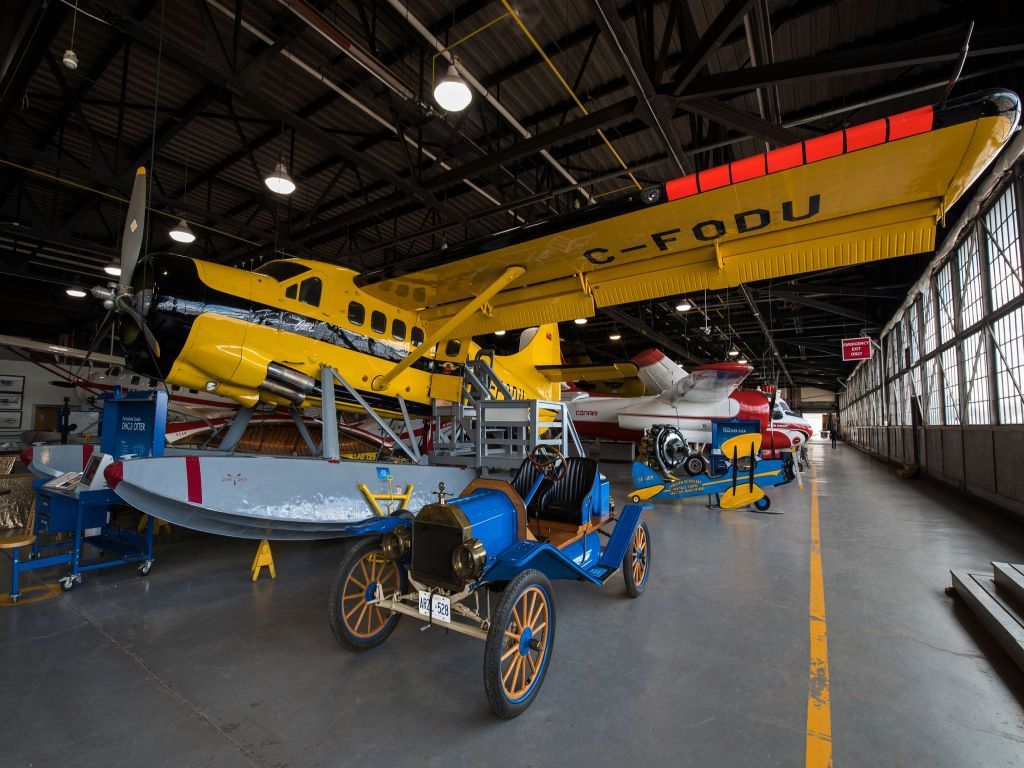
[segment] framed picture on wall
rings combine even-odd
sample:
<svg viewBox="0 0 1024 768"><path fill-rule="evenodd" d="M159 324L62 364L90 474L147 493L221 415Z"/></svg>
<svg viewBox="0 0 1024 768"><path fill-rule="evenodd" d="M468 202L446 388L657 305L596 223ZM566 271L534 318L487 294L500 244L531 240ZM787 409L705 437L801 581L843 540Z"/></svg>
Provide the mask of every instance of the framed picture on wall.
<svg viewBox="0 0 1024 768"><path fill-rule="evenodd" d="M0 411L21 411L23 396L21 393L6 392L0 392Z"/></svg>
<svg viewBox="0 0 1024 768"><path fill-rule="evenodd" d="M10 375L0 374L0 393L22 393L24 386L24 377L17 375Z"/></svg>
<svg viewBox="0 0 1024 768"><path fill-rule="evenodd" d="M0 412L0 430L5 430L20 429L21 425L21 411L12 411L10 412Z"/></svg>

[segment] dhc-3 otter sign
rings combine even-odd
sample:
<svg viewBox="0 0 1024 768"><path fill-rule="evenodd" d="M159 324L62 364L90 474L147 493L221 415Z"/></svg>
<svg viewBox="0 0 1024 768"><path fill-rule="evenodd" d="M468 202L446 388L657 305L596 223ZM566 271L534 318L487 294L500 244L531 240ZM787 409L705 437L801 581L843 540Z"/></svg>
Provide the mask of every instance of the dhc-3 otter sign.
<svg viewBox="0 0 1024 768"><path fill-rule="evenodd" d="M768 227L772 221L770 210L760 208L754 208L735 213L731 220L710 219L696 223L690 229L694 238L699 241L714 241L724 236L732 229L738 234L753 232ZM653 245L659 252L672 250L670 244L679 240L676 236L683 233L681 227L650 233L650 241L633 244L617 249L620 255L644 250ZM781 220L785 222L803 221L815 217L820 211L820 194L813 194L809 196L805 210L797 212L792 201L783 201L781 209ZM585 251L583 255L590 262L596 265L603 265L613 262L616 258L607 247L594 247Z"/></svg>

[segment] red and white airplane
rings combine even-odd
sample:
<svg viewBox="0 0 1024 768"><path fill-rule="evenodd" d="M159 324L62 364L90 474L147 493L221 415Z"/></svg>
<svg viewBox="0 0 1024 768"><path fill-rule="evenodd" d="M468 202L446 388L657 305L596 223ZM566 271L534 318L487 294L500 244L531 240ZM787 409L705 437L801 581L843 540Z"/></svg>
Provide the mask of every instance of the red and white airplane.
<svg viewBox="0 0 1024 768"><path fill-rule="evenodd" d="M593 394L570 388L563 392L563 399L570 401L574 425L581 436L626 441L638 441L646 430L656 424L670 424L678 429L689 443L701 446L711 443L711 424L713 419L744 419L760 421L765 448L769 453L803 445L814 432L810 422L793 412L782 399L776 397L773 408L770 395L758 390L743 390L738 387L754 369L750 365L734 362L714 363L700 366L688 372L655 348L636 355L632 360L646 389L654 394L642 397L621 397Z"/></svg>

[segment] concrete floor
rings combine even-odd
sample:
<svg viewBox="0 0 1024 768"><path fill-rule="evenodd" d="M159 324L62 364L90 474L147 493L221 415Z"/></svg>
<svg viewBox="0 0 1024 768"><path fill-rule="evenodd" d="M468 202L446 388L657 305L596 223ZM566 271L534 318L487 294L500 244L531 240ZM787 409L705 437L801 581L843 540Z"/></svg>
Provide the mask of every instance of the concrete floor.
<svg viewBox="0 0 1024 768"><path fill-rule="evenodd" d="M326 593L343 545L336 543L274 545L278 580L247 581L254 543L200 537L164 547L148 580L122 569L89 576L73 592L39 604L0 609L0 766L423 766L796 766L804 764L809 661L808 614L810 493L792 485L772 492L774 515L707 510L701 503L661 504L648 516L653 536L653 582L640 600L628 600L618 576L603 589L557 582L558 637L545 687L528 713L510 723L491 716L482 687L482 643L404 620L384 647L356 656L334 642L326 622ZM990 559L1024 560L1024 529L920 481L904 481L848 446L812 448L819 492L831 683L833 756L835 766L1018 766L1024 764L1024 676L1007 663L966 612L943 594L952 567L985 568ZM626 485L616 482L620 502Z"/></svg>

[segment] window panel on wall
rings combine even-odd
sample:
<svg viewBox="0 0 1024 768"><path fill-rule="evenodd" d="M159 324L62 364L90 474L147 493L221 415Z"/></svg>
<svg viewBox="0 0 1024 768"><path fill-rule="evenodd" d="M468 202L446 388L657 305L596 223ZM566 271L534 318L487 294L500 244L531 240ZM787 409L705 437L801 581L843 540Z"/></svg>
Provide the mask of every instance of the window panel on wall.
<svg viewBox="0 0 1024 768"><path fill-rule="evenodd" d="M1021 246L1018 228L1017 206L1015 189L1011 184L984 216L984 226L987 232L987 247L991 281L992 306L995 310L1022 293L1022 277Z"/></svg>
<svg viewBox="0 0 1024 768"><path fill-rule="evenodd" d="M961 307L961 330L969 328L981 320L984 313L984 300L980 256L976 237L972 233L958 249L957 261L960 281Z"/></svg>
<svg viewBox="0 0 1024 768"><path fill-rule="evenodd" d="M999 395L999 414L1001 423L1024 423L1024 403L1022 403L1021 392L1024 388L1024 308L1019 308L993 323L993 330L997 349L996 362L997 387Z"/></svg>
<svg viewBox="0 0 1024 768"><path fill-rule="evenodd" d="M925 347L925 352L929 353L937 347L937 340L935 320L935 294L929 281L922 295L923 322L924 326L923 331Z"/></svg>
<svg viewBox="0 0 1024 768"><path fill-rule="evenodd" d="M906 312L907 334L906 344L909 348L910 352L910 361L913 366L920 358L920 345L919 322L918 310L920 299L919 296L911 305Z"/></svg>
<svg viewBox="0 0 1024 768"><path fill-rule="evenodd" d="M940 356L943 375L943 395L945 422L948 425L960 424L960 397L959 376L955 346L942 352Z"/></svg>
<svg viewBox="0 0 1024 768"><path fill-rule="evenodd" d="M940 367L938 358L936 357L926 363L928 382L928 400L927 423L931 425L940 425L944 422L942 418L943 394L940 386L941 384Z"/></svg>
<svg viewBox="0 0 1024 768"><path fill-rule="evenodd" d="M990 422L990 400L989 369L987 357L986 333L982 331L965 338L962 343L966 388L966 415L964 423L971 424L986 424Z"/></svg>
<svg viewBox="0 0 1024 768"><path fill-rule="evenodd" d="M943 344L949 341L954 337L956 330L955 320L956 314L956 309L952 278L953 262L947 262L937 273L935 282L936 288L936 310L938 314L938 321L940 335L939 340Z"/></svg>

